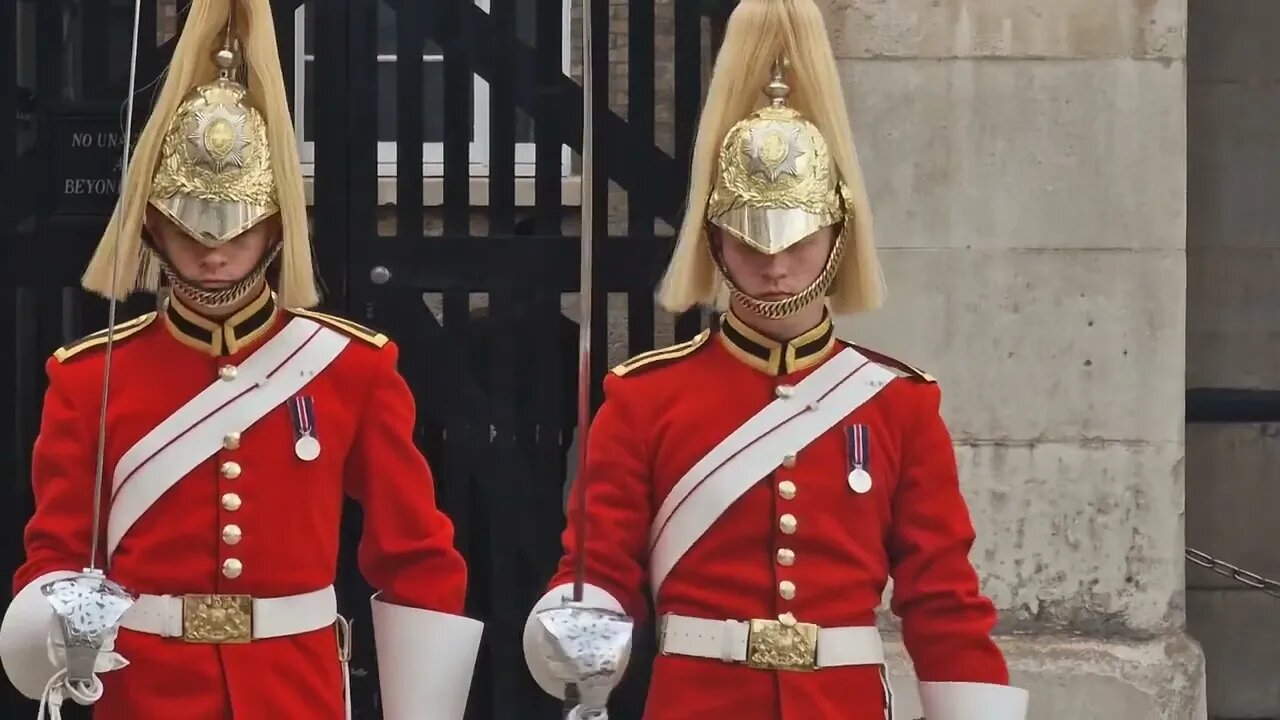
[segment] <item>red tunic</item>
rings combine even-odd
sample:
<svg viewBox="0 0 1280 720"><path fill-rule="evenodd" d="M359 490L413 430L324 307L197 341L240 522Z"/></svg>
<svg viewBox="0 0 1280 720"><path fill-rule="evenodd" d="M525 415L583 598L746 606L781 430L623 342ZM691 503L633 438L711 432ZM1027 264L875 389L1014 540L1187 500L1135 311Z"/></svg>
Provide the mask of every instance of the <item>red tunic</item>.
<svg viewBox="0 0 1280 720"><path fill-rule="evenodd" d="M654 598L656 612L720 620L772 619L790 611L799 621L826 627L872 625L888 578L894 578L893 610L901 617L905 642L920 680L1008 684L1005 660L989 635L997 618L992 604L980 594L977 576L968 558L975 534L959 486L951 439L939 413L940 389L927 375L910 370L798 453L794 466L771 473L735 502L677 563ZM796 384L841 348L828 321L786 347L765 339L728 315L721 331L699 346L643 355L605 379L606 400L591 426L585 475L588 485L587 582L610 592L632 617L643 617L648 590L648 541L651 522L669 490L698 460L774 398L776 386ZM877 666L828 667L812 672L759 670L718 660L659 654L653 672L645 714L647 720L730 718L737 720L885 720L883 691ZM868 462L874 485L865 495L852 492L846 480L850 465L846 429L859 423L869 428ZM580 513L574 504L563 540L566 553L549 587L573 582L574 523ZM779 531L783 514L796 518L794 535ZM795 584L793 600L780 596L781 581Z"/></svg>
<svg viewBox="0 0 1280 720"><path fill-rule="evenodd" d="M268 598L312 592L335 582L343 494L361 502L366 520L358 556L361 572L386 602L452 614L462 613L466 581L465 563L453 547L452 524L435 506L432 474L413 442L414 400L396 368L397 347L382 337L338 320L311 317L354 337L336 359L297 392L313 400L316 434L323 448L317 459L305 463L295 455L295 431L288 402L275 408L175 484L131 527L112 558L108 575L136 594L226 593ZM190 720L344 719L343 683L333 627L297 635L224 645L197 644L121 629L115 648L131 665L102 675L104 694L94 707L97 720L175 717ZM82 569L90 551L91 501L104 355L90 338L47 362L49 385L33 457L34 514L24 533L27 558L14 577L15 592L46 572ZM115 347L108 407L105 475L107 489L116 463L132 445L218 377L221 366L241 363L293 317L268 302L239 315L234 334L200 326L173 304L159 319L134 325ZM239 465L237 477L221 471L228 461ZM228 559L239 560L240 574L223 567Z"/></svg>

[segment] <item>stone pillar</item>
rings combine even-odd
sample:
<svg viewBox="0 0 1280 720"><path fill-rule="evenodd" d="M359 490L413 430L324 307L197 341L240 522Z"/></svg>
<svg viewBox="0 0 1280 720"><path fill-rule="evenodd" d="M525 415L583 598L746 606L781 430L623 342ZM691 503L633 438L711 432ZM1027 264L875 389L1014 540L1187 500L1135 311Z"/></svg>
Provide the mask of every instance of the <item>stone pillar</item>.
<svg viewBox="0 0 1280 720"><path fill-rule="evenodd" d="M1185 326L1185 0L826 0L890 289L886 309L866 316L840 319L843 334L923 367L939 378L964 486L980 536L973 557L988 593L1003 612L999 633L1016 683L1031 690L1033 720L1200 720L1206 717L1203 654L1185 632L1183 455ZM899 644L894 652L899 718L919 711L909 663Z"/></svg>
<svg viewBox="0 0 1280 720"><path fill-rule="evenodd" d="M1275 192L1280 174L1280 52L1280 5L1272 0L1190 0L1188 119L1191 142L1188 163L1188 278L1188 386L1195 388L1280 390L1280 207ZM1190 424L1187 429L1187 544L1228 562L1271 578L1280 577L1280 555L1275 542L1275 519L1280 510L1280 425L1274 423ZM1203 644L1207 661L1208 697L1213 716L1224 719L1280 718L1280 599L1194 566L1188 576L1189 631Z"/></svg>

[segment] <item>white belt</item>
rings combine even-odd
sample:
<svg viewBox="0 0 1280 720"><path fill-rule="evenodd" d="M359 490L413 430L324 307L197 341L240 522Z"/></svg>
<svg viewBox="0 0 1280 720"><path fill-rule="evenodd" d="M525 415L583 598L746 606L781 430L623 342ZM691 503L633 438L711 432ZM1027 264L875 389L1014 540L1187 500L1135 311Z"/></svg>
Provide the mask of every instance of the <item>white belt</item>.
<svg viewBox="0 0 1280 720"><path fill-rule="evenodd" d="M336 593L331 585L319 590L292 596L269 598L254 598L243 595L209 594L173 595L141 595L123 616L121 626L130 630L165 637L178 638L197 643L230 643L300 634L332 626L338 621Z"/></svg>
<svg viewBox="0 0 1280 720"><path fill-rule="evenodd" d="M713 620L668 614L663 616L659 648L660 653L715 659L733 663L742 663L779 669L811 669L840 666L863 665L883 665L885 661L882 640L875 626L859 626L823 628L801 623L787 627L777 620L738 621L734 620ZM809 668L796 666L806 664L797 657L805 655L807 645ZM794 633L808 631L807 642L799 639ZM786 660L781 666L768 663L769 658Z"/></svg>

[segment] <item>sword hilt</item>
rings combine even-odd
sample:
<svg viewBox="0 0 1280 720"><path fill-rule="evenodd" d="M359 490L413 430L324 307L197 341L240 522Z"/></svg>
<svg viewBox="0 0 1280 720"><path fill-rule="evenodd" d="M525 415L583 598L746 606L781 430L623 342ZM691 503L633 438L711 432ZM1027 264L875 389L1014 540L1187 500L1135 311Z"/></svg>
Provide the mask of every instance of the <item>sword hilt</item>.
<svg viewBox="0 0 1280 720"><path fill-rule="evenodd" d="M80 574L48 582L40 590L53 609L65 650L67 682L93 685L95 666L99 655L108 639L114 637L125 612L136 602L136 597L120 585L106 578L99 570L85 569Z"/></svg>
<svg viewBox="0 0 1280 720"><path fill-rule="evenodd" d="M576 685L571 684L566 686L565 696L562 707L562 720L567 719L572 711L578 705L579 696Z"/></svg>

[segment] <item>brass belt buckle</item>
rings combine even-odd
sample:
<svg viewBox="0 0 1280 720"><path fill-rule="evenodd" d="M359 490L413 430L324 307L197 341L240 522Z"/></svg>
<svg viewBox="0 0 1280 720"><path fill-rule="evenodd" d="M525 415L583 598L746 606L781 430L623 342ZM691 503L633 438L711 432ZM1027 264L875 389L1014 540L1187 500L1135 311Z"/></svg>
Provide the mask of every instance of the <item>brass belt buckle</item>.
<svg viewBox="0 0 1280 720"><path fill-rule="evenodd" d="M816 651L819 626L808 623L797 623L789 614L784 616L785 620L774 620L754 619L750 621L746 665L759 669L802 671L812 671L817 669Z"/></svg>
<svg viewBox="0 0 1280 720"><path fill-rule="evenodd" d="M183 640L192 643L222 644L247 643L252 640L253 620L253 608L252 597L247 595L192 594L183 596Z"/></svg>

